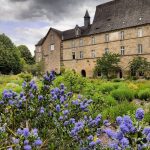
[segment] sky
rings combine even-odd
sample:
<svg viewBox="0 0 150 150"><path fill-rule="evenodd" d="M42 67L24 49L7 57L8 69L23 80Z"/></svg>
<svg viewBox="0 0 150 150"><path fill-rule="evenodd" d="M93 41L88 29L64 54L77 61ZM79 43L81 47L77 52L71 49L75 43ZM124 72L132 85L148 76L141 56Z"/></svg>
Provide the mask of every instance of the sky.
<svg viewBox="0 0 150 150"><path fill-rule="evenodd" d="M69 29L74 28L77 23L80 26L82 26L84 22L83 18L85 14L85 11L88 10L91 17L91 23L93 20L94 15L96 8L96 6L109 1L111 0L0 0L0 34L4 33L5 34L10 37L14 44L18 46L19 45L26 45L30 50L33 56L34 54L35 47L34 45L43 37L44 37L50 27L52 27L62 31Z"/></svg>

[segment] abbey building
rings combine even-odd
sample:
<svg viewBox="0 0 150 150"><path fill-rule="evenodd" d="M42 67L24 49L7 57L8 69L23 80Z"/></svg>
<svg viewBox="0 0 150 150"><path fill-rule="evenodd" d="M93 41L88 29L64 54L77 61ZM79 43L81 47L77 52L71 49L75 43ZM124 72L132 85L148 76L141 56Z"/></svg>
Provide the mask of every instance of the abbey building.
<svg viewBox="0 0 150 150"><path fill-rule="evenodd" d="M116 53L120 54L121 61L120 64L121 68L119 71L119 76L125 76L129 69L129 62L136 56L141 56L146 58L150 63L150 0L114 0L107 3L102 4L97 6L93 22L91 24L89 12L87 10L84 19L84 26L80 26L76 25L75 28L64 31L60 31L54 28L50 28L46 35L36 44L35 54L36 62L43 61L43 65L44 71L49 71L54 70L59 74L62 68L73 70L85 76L92 77L97 58L101 58L104 53L109 52Z"/></svg>

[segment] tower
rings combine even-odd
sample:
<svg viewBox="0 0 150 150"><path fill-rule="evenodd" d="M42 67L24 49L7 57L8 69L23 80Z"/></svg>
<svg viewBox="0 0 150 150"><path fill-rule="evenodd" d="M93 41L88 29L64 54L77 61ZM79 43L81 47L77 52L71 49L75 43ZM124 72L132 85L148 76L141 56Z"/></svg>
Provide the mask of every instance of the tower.
<svg viewBox="0 0 150 150"><path fill-rule="evenodd" d="M90 25L90 18L88 10L87 9L84 17L84 26L87 27Z"/></svg>

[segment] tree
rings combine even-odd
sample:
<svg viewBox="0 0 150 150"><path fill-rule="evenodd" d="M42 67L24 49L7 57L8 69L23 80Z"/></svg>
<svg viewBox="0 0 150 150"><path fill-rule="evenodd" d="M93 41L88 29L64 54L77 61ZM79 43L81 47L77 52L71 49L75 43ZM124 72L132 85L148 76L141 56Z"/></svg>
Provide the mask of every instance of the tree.
<svg viewBox="0 0 150 150"><path fill-rule="evenodd" d="M150 62L148 62L146 58L141 57L137 56L139 57L136 57L130 62L129 63L130 68L131 76L137 76L147 74L149 75L150 73Z"/></svg>
<svg viewBox="0 0 150 150"><path fill-rule="evenodd" d="M97 60L97 63L95 68L95 72L98 74L102 73L103 75L107 77L108 80L109 78L109 74L111 74L113 72L118 70L119 68L118 64L120 61L119 54L111 53L107 53L103 54L103 56Z"/></svg>
<svg viewBox="0 0 150 150"><path fill-rule="evenodd" d="M35 63L34 58L35 57L32 57L31 53L27 46L23 45L21 45L17 47L21 54L21 56L25 61L27 64L31 64L30 65Z"/></svg>
<svg viewBox="0 0 150 150"><path fill-rule="evenodd" d="M18 50L9 38L4 34L0 34L0 72L3 74L7 74L12 73L16 74L21 72L22 64L21 66L20 58L20 54Z"/></svg>

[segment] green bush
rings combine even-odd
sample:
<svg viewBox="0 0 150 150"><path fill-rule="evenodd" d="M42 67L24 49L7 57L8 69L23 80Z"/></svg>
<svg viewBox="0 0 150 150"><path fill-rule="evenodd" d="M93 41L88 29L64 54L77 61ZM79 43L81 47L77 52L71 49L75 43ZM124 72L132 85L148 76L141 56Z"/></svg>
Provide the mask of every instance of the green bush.
<svg viewBox="0 0 150 150"><path fill-rule="evenodd" d="M103 112L102 110L102 115L104 119L110 119L111 121L115 121L115 120L117 116L121 116L125 115L129 113L133 114L137 108L137 106L135 104L131 103L127 102L129 101L125 101L115 106L110 107L106 108Z"/></svg>
<svg viewBox="0 0 150 150"><path fill-rule="evenodd" d="M114 106L118 104L116 100L110 95L104 97L105 101L106 102L108 106Z"/></svg>
<svg viewBox="0 0 150 150"><path fill-rule="evenodd" d="M115 89L114 85L110 83L105 83L107 84L102 84L100 89L103 94L109 93L113 90Z"/></svg>
<svg viewBox="0 0 150 150"><path fill-rule="evenodd" d="M116 99L116 100L120 102L125 100L132 101L134 97L134 91L131 90L126 88L127 89L118 89L111 92L111 96Z"/></svg>
<svg viewBox="0 0 150 150"><path fill-rule="evenodd" d="M142 100L150 100L150 89L146 88L148 89L140 90L138 94L138 98Z"/></svg>
<svg viewBox="0 0 150 150"><path fill-rule="evenodd" d="M19 77L26 81L30 81L32 79L32 75L28 73L23 73L19 74Z"/></svg>

